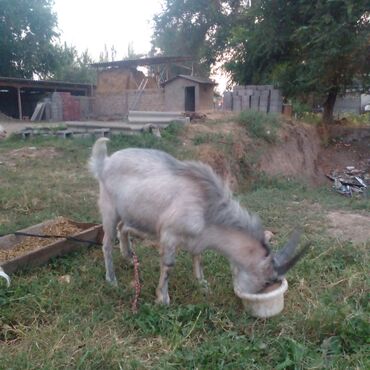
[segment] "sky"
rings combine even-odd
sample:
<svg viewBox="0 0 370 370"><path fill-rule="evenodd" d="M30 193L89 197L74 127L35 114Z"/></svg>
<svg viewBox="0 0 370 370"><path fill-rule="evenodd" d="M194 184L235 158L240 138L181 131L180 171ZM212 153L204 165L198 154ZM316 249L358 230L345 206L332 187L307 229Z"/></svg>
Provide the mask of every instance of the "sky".
<svg viewBox="0 0 370 370"><path fill-rule="evenodd" d="M131 43L136 54L147 54L151 48L151 38L153 31L153 16L161 11L163 0L105 0L101 1L85 0L54 0L54 10L57 15L59 32L61 33L60 40L76 47L79 52L83 52L87 49L90 55L95 61L99 61L99 54L104 51L105 44L109 52L113 45L117 53L114 60L120 60L127 57L128 46ZM225 89L226 83L225 77L219 74L210 76L219 84L217 89L221 92Z"/></svg>
<svg viewBox="0 0 370 370"><path fill-rule="evenodd" d="M87 49L92 58L98 61L100 53L104 51L104 45L107 45L108 51L113 45L117 53L115 60L120 60L127 56L128 45L132 42L135 53L148 53L151 47L152 21L153 15L161 11L161 0L105 0L101 1L83 0L54 0L54 11L57 13L59 29L61 33L61 41L65 41L70 45L74 45L80 52Z"/></svg>

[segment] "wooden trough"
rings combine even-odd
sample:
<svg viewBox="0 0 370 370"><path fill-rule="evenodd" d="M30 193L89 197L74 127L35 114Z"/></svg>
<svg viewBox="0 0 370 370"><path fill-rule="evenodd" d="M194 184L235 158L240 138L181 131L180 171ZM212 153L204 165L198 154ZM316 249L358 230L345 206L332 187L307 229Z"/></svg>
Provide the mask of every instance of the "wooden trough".
<svg viewBox="0 0 370 370"><path fill-rule="evenodd" d="M4 258L4 255L12 255L14 250L20 245L25 238L30 238L29 236L9 234L0 238L0 258L0 266L6 274L10 274L20 269L38 266L47 263L51 258L59 256L88 247L89 245L101 243L103 235L102 225L90 223L82 223L62 218L66 220L78 230L70 235L62 234L68 238L46 239L48 244L40 246L36 244L34 248L31 247L15 257ZM58 218L23 229L16 233L44 235L49 233L44 231L57 222Z"/></svg>

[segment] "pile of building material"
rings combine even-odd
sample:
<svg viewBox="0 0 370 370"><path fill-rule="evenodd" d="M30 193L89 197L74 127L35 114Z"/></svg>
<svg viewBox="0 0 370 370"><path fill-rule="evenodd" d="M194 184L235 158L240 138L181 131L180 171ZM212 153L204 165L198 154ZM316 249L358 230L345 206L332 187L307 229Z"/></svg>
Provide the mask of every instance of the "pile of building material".
<svg viewBox="0 0 370 370"><path fill-rule="evenodd" d="M334 182L333 189L339 193L343 195L351 197L356 194L362 194L365 196L367 196L368 189L370 185L370 174L364 170L357 169L353 166L348 166L342 171L333 171L329 174L327 174L327 177Z"/></svg>
<svg viewBox="0 0 370 370"><path fill-rule="evenodd" d="M248 85L244 86L234 86L233 91L224 93L223 109L238 112L248 110L256 111L266 113L282 113L283 98L280 90L276 89L271 85Z"/></svg>
<svg viewBox="0 0 370 370"><path fill-rule="evenodd" d="M171 112L149 111L135 111L129 110L128 121L131 123L154 123L166 126L170 123L174 122L179 123L186 124L190 122L190 118L186 116L180 112Z"/></svg>
<svg viewBox="0 0 370 370"><path fill-rule="evenodd" d="M58 122L70 120L77 121L90 118L93 114L92 99L94 98L83 96L75 96L68 92L53 92L50 98L44 98L38 102L32 115L31 121L43 121L41 120Z"/></svg>
<svg viewBox="0 0 370 370"><path fill-rule="evenodd" d="M17 134L24 139L26 139L37 136L48 137L52 136L66 139L69 138L77 137L81 138L94 136L94 138L105 137L109 137L111 133L110 128L104 128L98 127L90 130L80 129L71 129L67 127L66 129L54 130L46 127L44 128L39 128L27 127L27 128L20 130Z"/></svg>

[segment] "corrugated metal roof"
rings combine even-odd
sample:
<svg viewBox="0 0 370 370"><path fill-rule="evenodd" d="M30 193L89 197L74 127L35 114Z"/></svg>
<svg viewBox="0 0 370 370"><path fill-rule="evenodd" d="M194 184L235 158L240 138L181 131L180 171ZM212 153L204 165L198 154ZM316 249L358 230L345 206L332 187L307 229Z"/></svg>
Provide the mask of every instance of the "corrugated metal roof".
<svg viewBox="0 0 370 370"><path fill-rule="evenodd" d="M37 80L18 78L8 77L4 77L0 76L0 86L11 86L28 87L60 88L64 87L68 89L70 88L79 89L90 89L93 84L81 83L76 83L60 81L46 80Z"/></svg>
<svg viewBox="0 0 370 370"><path fill-rule="evenodd" d="M189 56L163 56L159 57L155 57L135 59L130 59L118 61L108 62L96 63L90 64L91 66L104 68L105 67L127 68L132 67L152 65L158 64L177 63L189 61L193 61L193 58Z"/></svg>
<svg viewBox="0 0 370 370"><path fill-rule="evenodd" d="M164 82L162 85L165 85L179 78L182 78L196 83L203 84L217 85L217 83L210 79L201 77L186 75L182 75L180 74Z"/></svg>

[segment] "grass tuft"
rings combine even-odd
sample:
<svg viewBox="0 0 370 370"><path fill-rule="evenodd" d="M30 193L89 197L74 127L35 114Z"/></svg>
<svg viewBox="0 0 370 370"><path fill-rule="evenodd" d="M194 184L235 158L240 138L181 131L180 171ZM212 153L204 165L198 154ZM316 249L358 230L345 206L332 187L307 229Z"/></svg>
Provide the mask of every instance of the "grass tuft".
<svg viewBox="0 0 370 370"><path fill-rule="evenodd" d="M277 131L281 124L278 115L274 114L266 114L261 112L249 111L242 111L237 120L239 124L244 125L250 136L257 138L267 141L269 143L273 143L277 141Z"/></svg>
<svg viewBox="0 0 370 370"><path fill-rule="evenodd" d="M367 201L343 198L325 188L314 189L295 182L259 177L251 191L238 195L242 205L259 214L265 226L275 233L273 250L278 250L298 224L304 231L303 241L310 240L312 247L308 254L287 276L289 284L283 314L267 320L255 319L244 312L242 305L233 292L229 265L225 258L213 252L204 253L204 270L212 292L205 296L192 277L192 265L190 255L180 251L169 284L172 306L164 307L153 304L159 273L159 250L144 245L141 240L134 240L134 247L140 261L140 271L143 284L139 312L135 316L131 311L133 269L123 262L118 249L114 249L113 256L119 285L116 289L105 283L103 257L100 248L94 247L53 260L44 266L15 273L9 290L0 279L0 367L6 369L57 369L61 368L94 369L188 369L369 369L369 260L368 244L357 245L329 237L326 215L329 210L369 210ZM87 170L86 164L94 140L69 140L37 138L27 141L8 139L0 149L1 166L0 189L0 233L10 232L60 215L83 221L100 221L96 203L98 186ZM173 126L158 139L151 136L114 136L109 146L110 152L130 146L147 147L163 149L180 157L190 155L179 148L179 128ZM12 151L36 146L36 151L53 148L53 156L16 157ZM59 277L70 275L70 283L63 282Z"/></svg>

